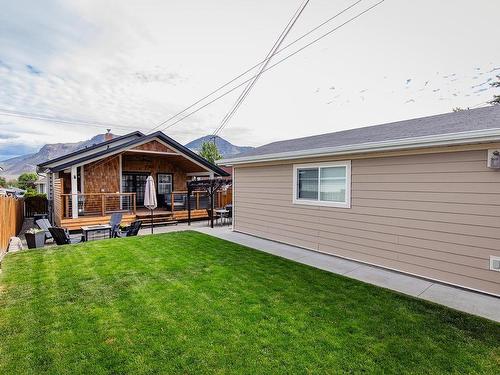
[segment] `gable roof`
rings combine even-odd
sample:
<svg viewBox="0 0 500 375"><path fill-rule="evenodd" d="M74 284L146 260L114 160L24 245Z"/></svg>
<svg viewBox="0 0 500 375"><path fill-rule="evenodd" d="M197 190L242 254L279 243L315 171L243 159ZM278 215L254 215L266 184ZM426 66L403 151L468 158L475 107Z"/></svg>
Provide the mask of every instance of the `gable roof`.
<svg viewBox="0 0 500 375"><path fill-rule="evenodd" d="M295 139L274 142L235 156L229 159L221 160L218 164L231 165L257 161L274 160L333 154L368 152L409 148L427 147L438 145L493 141L500 140L500 105L431 116L360 128Z"/></svg>
<svg viewBox="0 0 500 375"><path fill-rule="evenodd" d="M108 141L101 142L85 148L80 149L53 159L46 161L37 165L39 167L44 167L70 158L87 152L92 153L92 151L99 149L99 148L108 147L112 145L116 145L117 143L126 141L129 137L130 139L142 137L145 135L139 131L135 131L121 136L115 137Z"/></svg>
<svg viewBox="0 0 500 375"><path fill-rule="evenodd" d="M100 159L109 155L115 154L130 149L139 144L142 144L155 139L159 139L181 153L201 164L218 175L223 176L228 176L228 173L221 168L209 162L205 159L166 135L163 132L159 131L148 135L145 135L139 132L140 136L127 142L115 145L111 143L107 144L107 147L103 149L95 146L95 152L87 153L78 158L70 158L78 154L78 152L67 155L63 157L51 160L37 166L40 168L47 167L53 172L61 171L69 168L74 165ZM107 142L102 143L96 146L101 146ZM83 149L81 152L87 151L89 149Z"/></svg>

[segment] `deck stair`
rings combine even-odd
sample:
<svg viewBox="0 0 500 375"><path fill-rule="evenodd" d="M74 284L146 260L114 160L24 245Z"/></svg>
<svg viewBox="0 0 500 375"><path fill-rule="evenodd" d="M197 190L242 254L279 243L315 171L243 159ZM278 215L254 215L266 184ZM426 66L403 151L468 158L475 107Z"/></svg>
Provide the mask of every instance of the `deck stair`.
<svg viewBox="0 0 500 375"><path fill-rule="evenodd" d="M136 219L143 221L143 226L150 226L152 221L155 226L164 225L177 224L177 220L175 220L171 212L153 212L153 219L151 219L151 213L144 211L142 211L137 213Z"/></svg>

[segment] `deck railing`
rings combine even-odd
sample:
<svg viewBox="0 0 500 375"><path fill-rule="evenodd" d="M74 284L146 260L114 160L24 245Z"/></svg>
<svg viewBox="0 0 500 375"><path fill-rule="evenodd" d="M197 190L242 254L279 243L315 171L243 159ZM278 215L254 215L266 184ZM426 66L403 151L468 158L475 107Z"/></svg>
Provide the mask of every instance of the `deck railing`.
<svg viewBox="0 0 500 375"><path fill-rule="evenodd" d="M63 218L70 218L74 217L74 202L77 202L77 216L107 216L113 213L118 212L129 214L136 214L136 193L88 193L82 194L78 194L62 194L63 214Z"/></svg>
<svg viewBox="0 0 500 375"><path fill-rule="evenodd" d="M187 191L173 191L167 199L167 208L173 212L178 211L184 211L188 209L187 196L188 195ZM203 191L193 191L190 200L190 206L192 210L210 209L210 200L207 192ZM214 197L214 208L221 208L232 202L232 192L230 189L226 191L218 191Z"/></svg>

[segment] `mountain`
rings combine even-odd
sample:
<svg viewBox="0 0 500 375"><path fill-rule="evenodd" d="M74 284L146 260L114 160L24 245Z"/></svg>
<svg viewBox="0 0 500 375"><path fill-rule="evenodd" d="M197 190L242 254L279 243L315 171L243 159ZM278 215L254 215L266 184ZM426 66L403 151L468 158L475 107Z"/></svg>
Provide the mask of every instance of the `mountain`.
<svg viewBox="0 0 500 375"><path fill-rule="evenodd" d="M251 150L254 147L244 146L237 146L232 144L226 140L216 135L215 139L215 143L221 155L224 157L232 156L237 154ZM195 152L199 153L204 142L213 142L213 137L209 135L201 137L190 142L185 146Z"/></svg>
<svg viewBox="0 0 500 375"><path fill-rule="evenodd" d="M36 153L24 155L8 159L0 162L0 166L4 169L1 175L9 179L15 178L25 172L36 172L36 165L43 162L90 146L104 141L104 134L99 134L88 140L72 143L66 143L46 144Z"/></svg>
<svg viewBox="0 0 500 375"><path fill-rule="evenodd" d="M36 169L36 165L43 162L84 148L104 141L104 134L99 134L88 140L74 143L66 143L46 144L36 153L24 155L8 159L0 162L0 166L4 169L1 173L2 177L9 179L15 178L25 172L34 172ZM243 147L234 145L220 137L216 137L215 141L220 153L224 157L234 155L252 149L252 147ZM185 146L198 153L203 142L211 140L211 136L205 136L190 142Z"/></svg>

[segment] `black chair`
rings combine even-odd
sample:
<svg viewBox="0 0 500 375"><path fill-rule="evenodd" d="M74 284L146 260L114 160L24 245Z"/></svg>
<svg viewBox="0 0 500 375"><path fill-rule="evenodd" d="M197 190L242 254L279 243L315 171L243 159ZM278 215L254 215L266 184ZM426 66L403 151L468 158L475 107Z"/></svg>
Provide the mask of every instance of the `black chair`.
<svg viewBox="0 0 500 375"><path fill-rule="evenodd" d="M120 230L120 224L122 220L122 213L113 213L111 216L109 224L111 227L111 238L117 237L117 232L121 231Z"/></svg>
<svg viewBox="0 0 500 375"><path fill-rule="evenodd" d="M45 240L51 239L53 238L49 230L52 226L48 219L44 218L43 218L35 221L36 225L41 229L45 231Z"/></svg>
<svg viewBox="0 0 500 375"><path fill-rule="evenodd" d="M228 211L224 213L223 213L222 217L229 222L232 222L232 205L230 204L228 205L226 205L225 208Z"/></svg>
<svg viewBox="0 0 500 375"><path fill-rule="evenodd" d="M211 223L212 209L208 208L207 209L208 221L208 225L212 224ZM216 224L218 219L222 218L221 217L219 213L215 212L214 213L213 219L215 224Z"/></svg>
<svg viewBox="0 0 500 375"><path fill-rule="evenodd" d="M142 225L142 221L138 220L133 222L132 222L130 226L126 227L125 230L116 232L116 237L123 238L121 237L126 237L137 236L138 233Z"/></svg>
<svg viewBox="0 0 500 375"><path fill-rule="evenodd" d="M84 241L83 235L71 236L66 228L56 227L50 227L48 229L54 240L57 245L76 244Z"/></svg>

